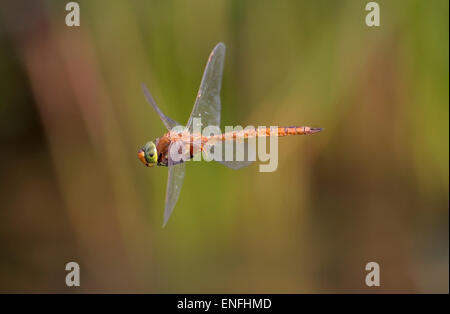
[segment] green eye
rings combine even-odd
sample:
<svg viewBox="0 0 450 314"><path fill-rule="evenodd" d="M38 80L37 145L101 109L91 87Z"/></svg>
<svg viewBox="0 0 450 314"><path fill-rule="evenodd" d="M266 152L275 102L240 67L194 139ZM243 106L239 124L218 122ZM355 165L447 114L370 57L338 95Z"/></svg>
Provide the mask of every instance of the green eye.
<svg viewBox="0 0 450 314"><path fill-rule="evenodd" d="M147 163L153 165L157 163L157 150L155 145L153 142L149 142L145 144L143 148L144 152L144 157Z"/></svg>

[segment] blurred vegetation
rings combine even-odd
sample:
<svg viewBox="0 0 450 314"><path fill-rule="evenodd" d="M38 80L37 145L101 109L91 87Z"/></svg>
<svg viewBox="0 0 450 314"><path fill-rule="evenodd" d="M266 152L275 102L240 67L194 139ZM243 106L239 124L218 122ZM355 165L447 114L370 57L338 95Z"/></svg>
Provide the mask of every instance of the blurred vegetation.
<svg viewBox="0 0 450 314"><path fill-rule="evenodd" d="M381 28L368 28L365 24L365 1L271 1L263 0L187 1L80 1L81 27L65 27L65 1L8 1L0 5L0 146L0 292L66 292L64 265L71 260L81 264L81 286L76 292L241 292L279 293L324 292L448 292L449 264L449 117L449 1L378 1L381 8ZM187 121L210 50L220 41L228 45L222 93L222 125L308 125L326 128L316 136L280 139L278 171L260 174L256 165L236 172L214 163L189 163L180 199L166 229L161 229L167 168L147 169L135 158L138 147L162 134L165 128L145 101L139 85L144 81L165 113L179 122ZM364 265L371 260L381 264L381 288L366 288Z"/></svg>

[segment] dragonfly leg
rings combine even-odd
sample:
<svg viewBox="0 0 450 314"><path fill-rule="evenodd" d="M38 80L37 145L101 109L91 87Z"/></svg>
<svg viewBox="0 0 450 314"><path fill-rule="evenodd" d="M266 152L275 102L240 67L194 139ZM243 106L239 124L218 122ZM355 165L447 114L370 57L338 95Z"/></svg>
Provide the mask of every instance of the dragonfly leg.
<svg viewBox="0 0 450 314"><path fill-rule="evenodd" d="M201 147L201 152L205 154L206 159L209 160L209 156L208 151L207 151L205 146L203 144Z"/></svg>

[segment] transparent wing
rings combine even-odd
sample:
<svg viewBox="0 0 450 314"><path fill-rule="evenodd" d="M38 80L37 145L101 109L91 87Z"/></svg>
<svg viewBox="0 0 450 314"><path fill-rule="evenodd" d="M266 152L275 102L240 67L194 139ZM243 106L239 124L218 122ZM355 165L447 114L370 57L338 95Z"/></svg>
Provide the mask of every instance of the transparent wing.
<svg viewBox="0 0 450 314"><path fill-rule="evenodd" d="M237 170L250 165L254 162L252 161L220 161L218 162L225 166L232 169Z"/></svg>
<svg viewBox="0 0 450 314"><path fill-rule="evenodd" d="M165 206L163 228L164 228L172 213L178 199L180 193L184 178L185 174L185 163L179 163L174 165L169 157L168 178L166 190Z"/></svg>
<svg viewBox="0 0 450 314"><path fill-rule="evenodd" d="M251 165L256 159L256 139L246 140L224 140L226 141L216 143L211 150L214 154L218 149L217 155L221 156L221 160L216 160L227 167L233 169L239 169Z"/></svg>
<svg viewBox="0 0 450 314"><path fill-rule="evenodd" d="M163 114L162 112L156 104L156 103L145 85L146 84L142 84L142 89L144 93L145 97L147 101L153 108L158 114L160 118L168 130L170 130L174 127L180 124Z"/></svg>
<svg viewBox="0 0 450 314"><path fill-rule="evenodd" d="M188 130L192 132L194 127L193 122L193 118L201 118L201 124L205 127L209 125L220 126L220 120L221 104L220 97L221 83L226 49L224 43L219 43L213 50L210 55L205 69L201 83L194 106L187 124Z"/></svg>

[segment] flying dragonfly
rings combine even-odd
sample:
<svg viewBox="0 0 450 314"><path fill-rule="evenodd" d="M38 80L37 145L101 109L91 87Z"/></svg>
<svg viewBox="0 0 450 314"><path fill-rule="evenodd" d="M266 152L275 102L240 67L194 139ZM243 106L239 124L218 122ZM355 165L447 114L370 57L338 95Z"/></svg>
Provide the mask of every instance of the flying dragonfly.
<svg viewBox="0 0 450 314"><path fill-rule="evenodd" d="M323 128L313 128L305 126L282 127L272 128L253 128L208 136L204 136L198 132L195 132L199 117L202 126L220 126L221 106L220 94L223 69L226 49L224 43L218 43L209 56L192 112L185 127L183 127L177 122L165 115L160 109L144 84L141 85L147 101L157 113L168 131L162 136L152 141L147 142L138 152L138 158L146 167L161 166L168 167L168 178L166 190L163 228L165 226L172 213L179 196L185 174L185 161L192 158L196 154L200 152L206 152L206 148L228 141L240 141L260 137L299 135L307 135L319 132ZM219 160L219 162L232 169L238 169L250 165L252 160L235 161L225 161ZM185 158L177 159L171 157L172 148L179 153L184 152Z"/></svg>

